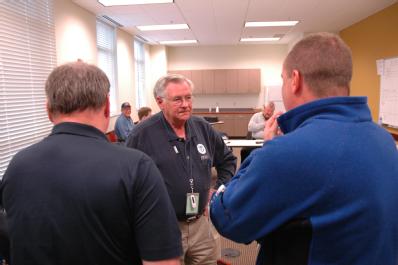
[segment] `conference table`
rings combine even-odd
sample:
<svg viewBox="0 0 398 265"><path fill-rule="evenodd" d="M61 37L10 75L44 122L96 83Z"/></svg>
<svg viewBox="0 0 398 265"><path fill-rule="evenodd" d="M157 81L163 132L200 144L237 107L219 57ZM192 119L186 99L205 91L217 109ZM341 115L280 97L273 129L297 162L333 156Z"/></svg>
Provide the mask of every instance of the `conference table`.
<svg viewBox="0 0 398 265"><path fill-rule="evenodd" d="M262 140L257 140L239 139L225 139L224 141L227 146L230 147L259 147L263 146L264 141Z"/></svg>

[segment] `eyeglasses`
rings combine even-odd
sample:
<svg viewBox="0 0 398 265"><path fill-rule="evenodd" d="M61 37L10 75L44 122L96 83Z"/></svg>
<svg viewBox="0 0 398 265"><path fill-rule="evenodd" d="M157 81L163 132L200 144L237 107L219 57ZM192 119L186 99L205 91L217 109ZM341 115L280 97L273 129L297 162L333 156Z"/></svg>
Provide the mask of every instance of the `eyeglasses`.
<svg viewBox="0 0 398 265"><path fill-rule="evenodd" d="M185 96L177 96L170 99L166 99L172 102L172 104L177 106L182 105L184 101L188 103L188 104L192 103L193 97L192 95L189 95Z"/></svg>

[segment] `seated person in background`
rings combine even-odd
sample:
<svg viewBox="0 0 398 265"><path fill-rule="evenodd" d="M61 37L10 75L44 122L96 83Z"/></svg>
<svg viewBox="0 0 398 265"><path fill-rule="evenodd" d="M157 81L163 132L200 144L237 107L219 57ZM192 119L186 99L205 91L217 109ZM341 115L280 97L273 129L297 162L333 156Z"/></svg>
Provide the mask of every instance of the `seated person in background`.
<svg viewBox="0 0 398 265"><path fill-rule="evenodd" d="M272 101L265 105L264 104L263 110L260 112L254 114L251 118L248 125L248 131L252 133L252 138L257 139L263 139L264 133L265 123L273 114L275 109L275 105Z"/></svg>
<svg viewBox="0 0 398 265"><path fill-rule="evenodd" d="M141 107L138 111L139 122L140 122L152 116L152 112L151 108L147 107Z"/></svg>
<svg viewBox="0 0 398 265"><path fill-rule="evenodd" d="M115 128L114 130L119 142L123 142L125 141L132 130L134 126L134 125L133 121L130 116L131 114L131 107L129 103L128 102L124 102L121 106L121 112L122 112L118 118L115 124Z"/></svg>
<svg viewBox="0 0 398 265"><path fill-rule="evenodd" d="M5 173L0 186L0 202L7 212L6 217L11 245L11 265L54 265L88 264L105 265L111 264L126 265L136 264L151 265L180 265L179 257L182 253L181 236L173 208L161 175L154 162L142 152L109 143L104 133L108 127L110 118L109 99L110 84L104 72L94 65L77 62L56 67L50 75L45 85L48 116L54 126L50 135L41 141L21 151L14 156Z"/></svg>
<svg viewBox="0 0 398 265"><path fill-rule="evenodd" d="M251 118L248 125L248 132L247 139L263 139L265 124L266 120L268 120L273 114L275 109L275 105L271 100L268 104L264 105L263 110L260 112L254 114ZM243 147L240 152L241 156L241 163L243 163L244 159L250 154L252 150L256 149L258 147Z"/></svg>

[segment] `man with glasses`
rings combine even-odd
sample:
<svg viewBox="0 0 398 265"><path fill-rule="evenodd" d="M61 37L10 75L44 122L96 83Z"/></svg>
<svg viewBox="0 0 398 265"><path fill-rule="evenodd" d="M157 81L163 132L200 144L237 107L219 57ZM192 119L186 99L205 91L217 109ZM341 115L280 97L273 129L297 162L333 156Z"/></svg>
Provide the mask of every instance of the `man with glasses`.
<svg viewBox="0 0 398 265"><path fill-rule="evenodd" d="M192 98L193 85L190 80L180 75L169 75L158 79L154 89L154 96L161 111L144 122L137 125L126 142L127 146L141 150L150 156L155 162L162 174L178 219L181 232L184 254L181 258L183 264L213 265L220 256L220 247L216 240L219 236L215 232L206 213L208 203L209 193L228 180L234 174L236 167L236 158L225 144L220 135L212 128L210 124L200 117L192 116ZM211 187L211 166L216 168L218 177L215 186Z"/></svg>

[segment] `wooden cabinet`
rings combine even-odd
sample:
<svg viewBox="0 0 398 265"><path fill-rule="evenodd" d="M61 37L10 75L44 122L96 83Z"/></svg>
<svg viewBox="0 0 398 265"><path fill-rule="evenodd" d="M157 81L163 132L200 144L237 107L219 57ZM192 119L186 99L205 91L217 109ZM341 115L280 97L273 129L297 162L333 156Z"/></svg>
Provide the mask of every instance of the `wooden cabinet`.
<svg viewBox="0 0 398 265"><path fill-rule="evenodd" d="M198 94L202 94L203 92L203 71L201 70L192 70L191 73L191 81L193 82L194 86L193 94L195 95Z"/></svg>
<svg viewBox="0 0 398 265"><path fill-rule="evenodd" d="M169 71L169 73L174 73L181 74L192 80L195 87L194 94L258 94L261 90L261 69L214 69L212 70L177 70Z"/></svg>
<svg viewBox="0 0 398 265"><path fill-rule="evenodd" d="M248 77L249 81L248 86L248 93L259 93L261 90L261 70L259 69L249 69L248 72Z"/></svg>
<svg viewBox="0 0 398 265"><path fill-rule="evenodd" d="M213 70L201 70L202 72L202 82L203 86L202 91L203 94L213 94L214 90L215 83L214 72Z"/></svg>
<svg viewBox="0 0 398 265"><path fill-rule="evenodd" d="M238 81L239 93L248 93L249 89L249 70L247 69L240 69L238 73Z"/></svg>
<svg viewBox="0 0 398 265"><path fill-rule="evenodd" d="M213 70L214 72L214 86L213 93L209 93L212 94L225 94L227 90L227 70Z"/></svg>
<svg viewBox="0 0 398 265"><path fill-rule="evenodd" d="M217 124L213 125L213 128L221 132L226 133L228 137L239 138L245 138L247 134L248 126L250 119L254 113L232 113L234 114L228 113L210 113L205 115L203 114L199 116L217 117L219 121L225 122L222 124Z"/></svg>
<svg viewBox="0 0 398 265"><path fill-rule="evenodd" d="M239 94L240 92L239 82L238 76L239 78L239 70L237 69L230 69L228 70L227 71L227 93L230 94Z"/></svg>

